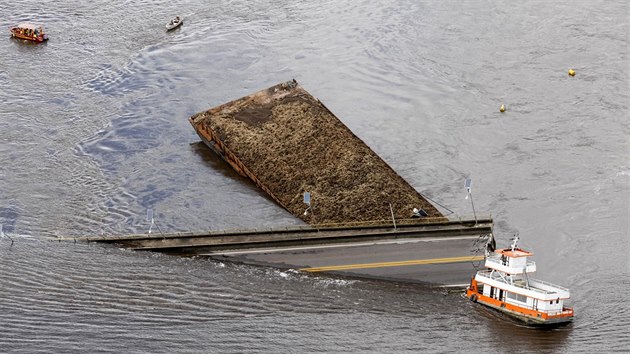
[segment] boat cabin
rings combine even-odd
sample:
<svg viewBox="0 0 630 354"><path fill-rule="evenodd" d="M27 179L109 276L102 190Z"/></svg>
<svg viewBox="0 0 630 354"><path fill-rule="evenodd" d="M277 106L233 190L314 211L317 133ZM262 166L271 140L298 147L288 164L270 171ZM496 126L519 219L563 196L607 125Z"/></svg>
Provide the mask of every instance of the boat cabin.
<svg viewBox="0 0 630 354"><path fill-rule="evenodd" d="M485 265L487 269L478 271L472 280L466 296L475 302L479 302L530 323L541 324L563 323L570 322L573 317L573 309L564 306L564 301L570 298L570 293L568 289L546 282L530 278L529 274L536 271L536 263L528 259L534 254L516 247L516 239L510 248L499 249L487 254Z"/></svg>
<svg viewBox="0 0 630 354"><path fill-rule="evenodd" d="M536 268L535 262L528 260L533 254L518 248L511 249L510 247L505 249L498 249L494 251L494 254L488 255L486 258L485 265L487 268L494 269L510 274L519 274L535 272Z"/></svg>

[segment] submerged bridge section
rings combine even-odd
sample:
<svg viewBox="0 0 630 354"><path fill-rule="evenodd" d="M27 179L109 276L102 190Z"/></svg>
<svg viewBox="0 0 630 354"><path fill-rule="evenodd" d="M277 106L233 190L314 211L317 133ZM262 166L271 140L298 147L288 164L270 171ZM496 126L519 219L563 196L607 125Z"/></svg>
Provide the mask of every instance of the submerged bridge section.
<svg viewBox="0 0 630 354"><path fill-rule="evenodd" d="M300 270L308 273L328 272L354 276L449 285L461 285L467 282L475 271L474 264L482 261L484 255L473 252L475 245L480 238L492 232L492 219L488 217L448 219L447 218L398 220L396 224L378 223L372 224L301 226L267 229L174 233L141 234L120 236L74 238L71 240L116 244L130 249L155 251L188 256L205 256L239 262Z"/></svg>

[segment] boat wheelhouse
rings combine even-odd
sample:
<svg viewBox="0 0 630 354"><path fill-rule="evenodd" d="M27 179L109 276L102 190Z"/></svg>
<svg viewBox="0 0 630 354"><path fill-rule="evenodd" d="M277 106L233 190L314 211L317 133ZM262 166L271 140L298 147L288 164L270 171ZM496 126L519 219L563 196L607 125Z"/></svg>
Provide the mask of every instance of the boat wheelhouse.
<svg viewBox="0 0 630 354"><path fill-rule="evenodd" d="M572 308L564 306L564 301L570 298L570 293L568 289L543 281L530 278L529 274L536 272L536 264L528 258L534 254L517 247L518 237L514 237L511 247L502 249L486 251L485 267L488 269L478 271L466 292L466 297L473 301L500 311L532 325L557 325L569 323L573 320L574 313Z"/></svg>
<svg viewBox="0 0 630 354"><path fill-rule="evenodd" d="M22 39L28 40L36 42L43 42L48 40L48 35L44 33L43 26L30 23L21 23L16 26L12 27L9 29L11 33L12 37Z"/></svg>

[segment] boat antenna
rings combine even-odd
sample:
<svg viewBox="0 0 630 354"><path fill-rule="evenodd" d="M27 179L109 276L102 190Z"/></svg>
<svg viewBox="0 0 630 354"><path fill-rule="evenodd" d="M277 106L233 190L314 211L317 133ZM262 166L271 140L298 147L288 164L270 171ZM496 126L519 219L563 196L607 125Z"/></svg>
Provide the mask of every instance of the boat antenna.
<svg viewBox="0 0 630 354"><path fill-rule="evenodd" d="M513 252L516 248L519 240L518 232L517 234L515 234L512 240L511 249Z"/></svg>

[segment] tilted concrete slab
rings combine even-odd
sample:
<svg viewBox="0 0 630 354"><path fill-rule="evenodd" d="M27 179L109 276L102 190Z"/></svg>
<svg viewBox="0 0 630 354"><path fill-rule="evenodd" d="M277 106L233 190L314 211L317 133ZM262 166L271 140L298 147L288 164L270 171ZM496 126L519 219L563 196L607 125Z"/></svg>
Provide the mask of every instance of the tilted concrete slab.
<svg viewBox="0 0 630 354"><path fill-rule="evenodd" d="M279 204L297 217L311 224L350 222L369 220L391 220L392 216L398 219L411 218L413 208L423 209L430 217L441 217L442 214L353 133L327 108L294 81L288 81L194 115L188 119L198 134L207 145L215 151L239 173L249 178ZM304 191L312 194L312 208L307 211L303 199Z"/></svg>

